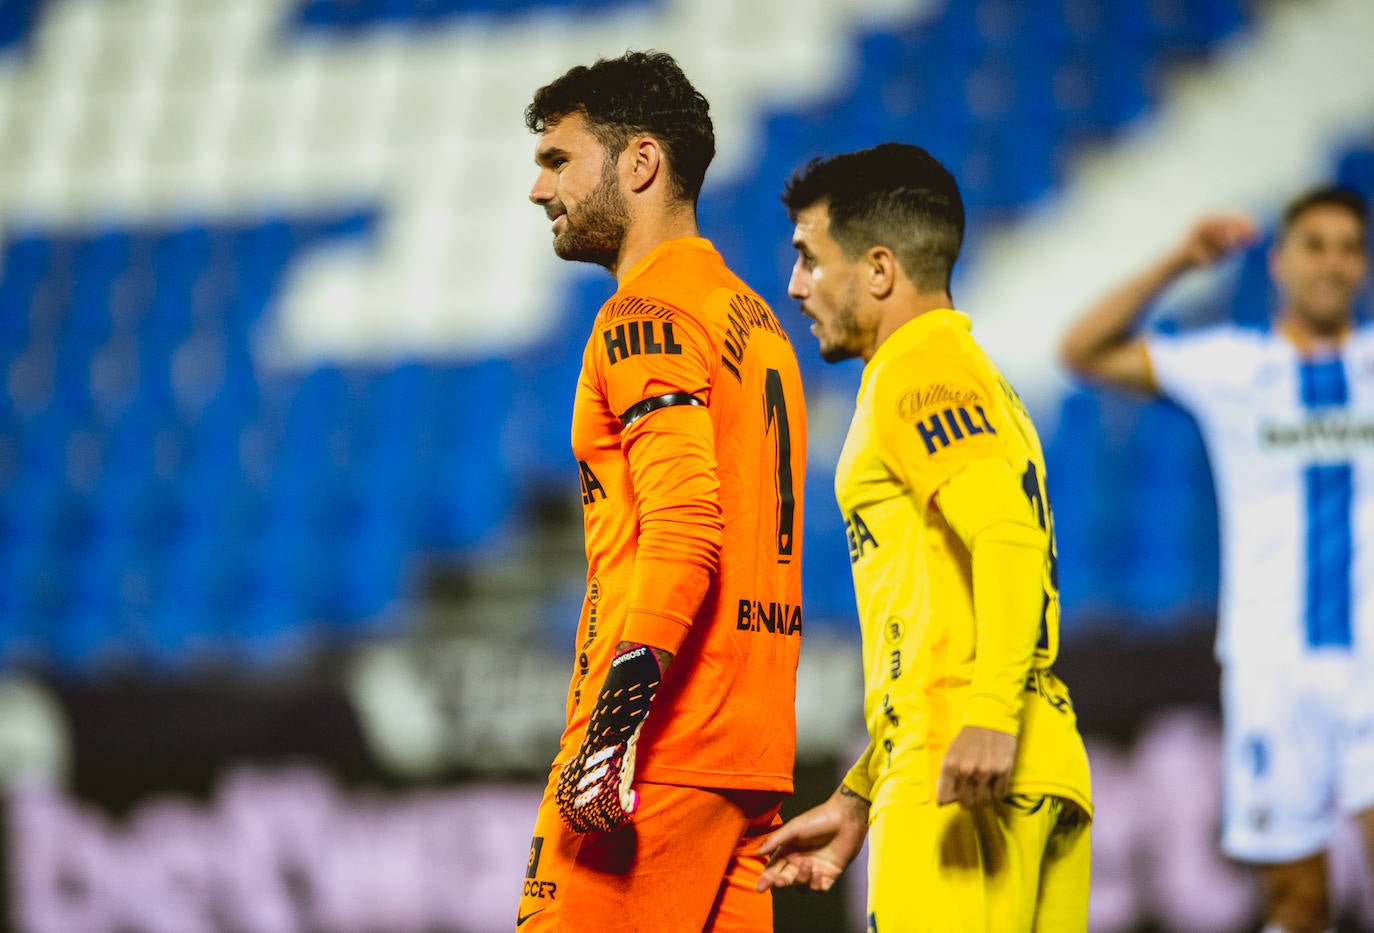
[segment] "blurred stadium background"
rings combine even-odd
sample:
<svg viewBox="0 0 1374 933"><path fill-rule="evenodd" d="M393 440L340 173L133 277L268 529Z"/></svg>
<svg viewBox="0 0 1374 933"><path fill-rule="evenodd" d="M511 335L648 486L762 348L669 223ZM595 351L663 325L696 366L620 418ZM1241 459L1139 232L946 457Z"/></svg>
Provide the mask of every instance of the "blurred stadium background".
<svg viewBox="0 0 1374 933"><path fill-rule="evenodd" d="M1216 517L1205 457L1193 424L1177 410L1071 386L1056 369L1052 350L1065 321L1110 282L1165 247L1204 209L1247 208L1271 229L1280 205L1310 183L1338 180L1374 197L1374 3L1366 0L0 0L0 777L5 781L3 911L11 928L38 931L493 931L510 929L542 775L556 743L583 580L577 472L566 448L572 384L587 327L611 280L554 259L542 214L526 203L533 146L520 117L531 90L575 63L647 46L673 51L711 100L721 150L702 203L703 230L791 326L807 382L812 423L798 806L823 797L861 738L857 644L843 528L829 490L859 369L823 366L785 293L791 233L776 192L805 158L896 138L924 144L951 167L966 190L971 228L955 296L1043 424L1057 516L1065 613L1063 665L1090 740L1099 804L1092 927L1099 931L1240 931L1256 925L1253 881L1217 855L1216 671L1208 655L1216 592ZM1265 317L1273 307L1261 246L1167 297L1153 326ZM857 886L822 897L779 896L779 931L860 929ZM1374 902L1352 834L1339 841L1335 877L1346 930L1374 929Z"/></svg>

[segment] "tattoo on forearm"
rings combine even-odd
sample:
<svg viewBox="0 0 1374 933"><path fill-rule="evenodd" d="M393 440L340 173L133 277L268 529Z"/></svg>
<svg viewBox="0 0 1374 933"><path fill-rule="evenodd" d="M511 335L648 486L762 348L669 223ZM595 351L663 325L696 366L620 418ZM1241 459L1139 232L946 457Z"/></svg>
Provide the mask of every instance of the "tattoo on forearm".
<svg viewBox="0 0 1374 933"><path fill-rule="evenodd" d="M869 806L870 801L853 790L846 785L841 784L839 788L839 793L842 798L851 798L855 803L860 804L865 808Z"/></svg>

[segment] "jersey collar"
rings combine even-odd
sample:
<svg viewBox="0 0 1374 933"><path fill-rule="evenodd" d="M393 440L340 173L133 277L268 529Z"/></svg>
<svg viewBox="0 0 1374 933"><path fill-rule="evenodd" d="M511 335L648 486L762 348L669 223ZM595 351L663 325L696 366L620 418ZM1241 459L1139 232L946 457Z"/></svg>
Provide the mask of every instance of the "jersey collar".
<svg viewBox="0 0 1374 933"><path fill-rule="evenodd" d="M898 327L877 349L869 361L866 368L870 368L889 358L896 356L917 345L937 329L945 327L952 327L967 332L971 332L971 321L966 314L950 308L940 308L923 313Z"/></svg>
<svg viewBox="0 0 1374 933"><path fill-rule="evenodd" d="M652 250L633 265L619 282L619 289L624 289L636 278L645 273L655 263L674 253L688 251L715 253L714 245L707 239L702 237L680 237L667 240L655 246Z"/></svg>

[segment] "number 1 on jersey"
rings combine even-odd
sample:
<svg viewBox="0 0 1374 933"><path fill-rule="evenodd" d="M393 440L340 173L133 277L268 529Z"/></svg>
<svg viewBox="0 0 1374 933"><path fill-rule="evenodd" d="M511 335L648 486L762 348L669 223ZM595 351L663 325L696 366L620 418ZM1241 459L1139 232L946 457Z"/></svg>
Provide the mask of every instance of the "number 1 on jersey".
<svg viewBox="0 0 1374 933"><path fill-rule="evenodd" d="M795 503L791 457L791 436L780 370L770 368L765 371L765 432L773 434L775 442L776 464L774 479L778 503L777 516L777 551L780 563L788 563L793 550L793 536L795 512Z"/></svg>

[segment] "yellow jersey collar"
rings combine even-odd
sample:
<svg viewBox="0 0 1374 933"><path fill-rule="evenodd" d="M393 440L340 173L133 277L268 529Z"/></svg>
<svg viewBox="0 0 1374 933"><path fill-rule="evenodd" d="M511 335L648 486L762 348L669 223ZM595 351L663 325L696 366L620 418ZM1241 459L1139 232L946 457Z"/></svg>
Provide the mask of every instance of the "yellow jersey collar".
<svg viewBox="0 0 1374 933"><path fill-rule="evenodd" d="M891 357L896 356L917 345L938 328L947 327L958 328L965 332L971 332L971 320L965 313L949 308L940 308L923 313L898 327L877 349L867 364L866 369L874 366Z"/></svg>
<svg viewBox="0 0 1374 933"><path fill-rule="evenodd" d="M653 264L675 252L682 251L716 252L714 246L708 239L701 237L680 237L667 240L659 244L632 266L619 283L619 289L624 289L636 278L646 272Z"/></svg>

